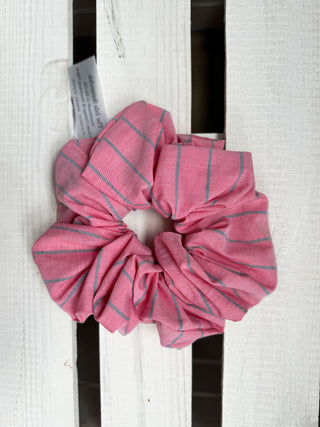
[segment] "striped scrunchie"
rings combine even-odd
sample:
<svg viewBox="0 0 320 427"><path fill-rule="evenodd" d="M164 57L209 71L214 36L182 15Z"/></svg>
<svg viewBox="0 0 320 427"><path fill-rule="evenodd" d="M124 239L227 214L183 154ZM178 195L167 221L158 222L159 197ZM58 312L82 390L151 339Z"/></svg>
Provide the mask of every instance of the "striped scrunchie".
<svg viewBox="0 0 320 427"><path fill-rule="evenodd" d="M265 195L255 190L252 156L249 152L224 151L224 141L189 135L176 135L170 112L141 101L128 106L109 122L97 138L69 141L58 154L55 166L55 186L58 203L58 219L33 245L32 254L52 299L76 321L84 322L91 313L106 329L127 334L140 322L156 322L162 346L183 348L199 338L223 332L226 319L238 322L250 308L275 289L277 281L276 261L268 223L268 201ZM128 228L122 219L130 210L151 208L174 221L174 232L164 232L157 235L154 241L154 252L139 241L135 233Z"/></svg>

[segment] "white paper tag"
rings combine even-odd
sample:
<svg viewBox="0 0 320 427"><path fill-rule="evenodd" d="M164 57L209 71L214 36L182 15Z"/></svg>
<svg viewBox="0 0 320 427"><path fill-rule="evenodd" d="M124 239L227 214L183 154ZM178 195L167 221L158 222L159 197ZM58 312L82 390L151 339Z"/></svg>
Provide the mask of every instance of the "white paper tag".
<svg viewBox="0 0 320 427"><path fill-rule="evenodd" d="M73 108L74 130L73 128L74 137L80 139L92 138L97 136L108 122L106 113L96 64L94 55L68 68L69 78L69 83Z"/></svg>

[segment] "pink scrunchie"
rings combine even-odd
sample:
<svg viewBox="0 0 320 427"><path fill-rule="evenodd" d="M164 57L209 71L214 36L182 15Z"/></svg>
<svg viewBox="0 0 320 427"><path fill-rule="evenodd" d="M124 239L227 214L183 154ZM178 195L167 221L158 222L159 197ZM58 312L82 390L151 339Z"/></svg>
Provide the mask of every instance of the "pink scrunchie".
<svg viewBox="0 0 320 427"><path fill-rule="evenodd" d="M202 337L223 332L226 318L238 322L250 308L275 289L277 281L276 261L268 224L268 201L265 195L255 191L252 157L249 152L223 151L224 141L213 140L192 135L177 135L169 112L142 101L127 107L109 122L97 138L69 141L58 154L55 166L55 185L58 202L58 220L35 243L32 249L33 256L51 296L75 321L84 322L91 313L110 332L118 330L123 334L128 333L140 322L157 324L162 346L182 348ZM121 219L130 211L151 207L165 217L173 218L175 232L162 232L155 237L154 251L142 244Z"/></svg>

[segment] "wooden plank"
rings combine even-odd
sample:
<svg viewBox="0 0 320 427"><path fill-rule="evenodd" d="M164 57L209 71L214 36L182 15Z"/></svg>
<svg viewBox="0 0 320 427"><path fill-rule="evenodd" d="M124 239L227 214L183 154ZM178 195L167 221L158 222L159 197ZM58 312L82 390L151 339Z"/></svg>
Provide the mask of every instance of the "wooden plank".
<svg viewBox="0 0 320 427"><path fill-rule="evenodd" d="M1 132L1 185L2 210L1 233L2 238L1 253L1 267L2 283L0 288L1 318L0 338L1 392L0 425L5 426L78 426L76 384L74 327L70 318L51 299L32 259L31 245L56 219L56 206L52 176L54 159L59 149L68 139L68 91L67 80L68 50L68 2L61 0L53 2L44 2L37 0L30 2L1 1L0 12L1 53L0 74L1 105L0 110Z"/></svg>
<svg viewBox="0 0 320 427"><path fill-rule="evenodd" d="M248 313L240 324L228 323L225 334L223 398L223 427L290 426L318 426L320 351L320 326L319 245L320 239L319 204L320 188L319 173L320 93L319 89L320 5L318 1L301 2L297 0L259 2L229 0L226 5L227 93L227 150L252 151L257 188L269 197L269 220L277 257L278 269L278 286L276 291Z"/></svg>
<svg viewBox="0 0 320 427"><path fill-rule="evenodd" d="M111 0L98 0L97 5L97 62L108 114L112 116L132 102L142 99L171 111L177 132L190 132L191 89L190 40L190 1L166 0L159 2L143 0L115 2ZM180 350L170 349L161 347L155 325L140 325L125 338L117 332L113 335L104 329L100 328L101 383L102 426L164 426L185 427L191 425L191 348ZM141 240L145 242L155 231L162 227L161 221L136 210L125 218L126 223L137 232Z"/></svg>

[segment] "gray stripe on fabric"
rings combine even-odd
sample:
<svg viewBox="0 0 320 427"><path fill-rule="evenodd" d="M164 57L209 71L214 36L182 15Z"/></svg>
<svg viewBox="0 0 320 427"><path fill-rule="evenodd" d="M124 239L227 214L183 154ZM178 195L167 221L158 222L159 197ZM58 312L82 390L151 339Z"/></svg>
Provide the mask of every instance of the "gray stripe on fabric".
<svg viewBox="0 0 320 427"><path fill-rule="evenodd" d="M60 150L59 154L76 167L82 172L83 170L83 168L72 159L66 155L66 154L61 151Z"/></svg>
<svg viewBox="0 0 320 427"><path fill-rule="evenodd" d="M235 214L225 215L220 218L216 221L215 220L215 224L221 221L226 218L230 218L244 216L254 214L260 214L267 215L268 213L268 211L245 211L243 212L237 213Z"/></svg>
<svg viewBox="0 0 320 427"><path fill-rule="evenodd" d="M69 193L62 187L57 183L56 182L56 186L66 195L72 200L78 204L80 205L84 205L83 203L78 200Z"/></svg>
<svg viewBox="0 0 320 427"><path fill-rule="evenodd" d="M221 286L226 287L227 287L222 281L209 273L210 272L205 271L205 272L210 279L219 283L220 283Z"/></svg>
<svg viewBox="0 0 320 427"><path fill-rule="evenodd" d="M236 186L242 175L244 168L244 159L243 152L241 152L239 153L240 157L240 169L239 174L235 182L232 186L228 193L226 194L229 194L233 192L236 187ZM211 205L215 205L218 201L222 199L224 197L220 197L212 202Z"/></svg>
<svg viewBox="0 0 320 427"><path fill-rule="evenodd" d="M72 229L71 227L53 226L50 228L65 230L85 235L90 236L104 240L111 241L113 240L101 236L94 233L89 232L82 230Z"/></svg>
<svg viewBox="0 0 320 427"><path fill-rule="evenodd" d="M206 202L207 202L209 198L210 186L211 175L212 159L212 150L210 147L209 152L208 164L207 171L206 189L205 203Z"/></svg>
<svg viewBox="0 0 320 427"><path fill-rule="evenodd" d="M172 215L172 219L176 219L178 201L178 197L179 181L180 162L181 150L181 146L179 145L177 145L177 157L176 164L175 183L175 211L173 217Z"/></svg>
<svg viewBox="0 0 320 427"><path fill-rule="evenodd" d="M221 286L226 287L232 290L236 296L240 299L241 299L236 289L228 287L219 279L212 275L206 271L205 272L209 278L213 281L214 281L218 282ZM240 308L240 304L239 306L237 303L230 299L230 301L234 303L236 306ZM228 298L223 292L218 290L221 293L227 298ZM246 312L246 311L243 307L242 310ZM215 290L217 290L216 288Z"/></svg>
<svg viewBox="0 0 320 427"><path fill-rule="evenodd" d="M145 140L154 148L155 148L154 143L144 134L139 130L130 122L124 117L122 116L120 116L120 119L127 123L135 132Z"/></svg>
<svg viewBox="0 0 320 427"><path fill-rule="evenodd" d="M156 204L163 213L165 215L168 217L171 215L165 211L161 206L155 197L152 191L152 188L150 193L152 198Z"/></svg>
<svg viewBox="0 0 320 427"><path fill-rule="evenodd" d="M133 285L134 282L133 279L125 269L122 269L122 273L128 278L132 285Z"/></svg>
<svg viewBox="0 0 320 427"><path fill-rule="evenodd" d="M169 289L170 293L174 303L176 309L179 325L179 329L177 330L181 330L183 326L183 322L179 308L176 298L173 292Z"/></svg>
<svg viewBox="0 0 320 427"><path fill-rule="evenodd" d="M190 317L196 320L199 324L199 329L201 332L201 339L204 335L203 329L202 329L200 320L198 319L194 316L190 314L189 315Z"/></svg>
<svg viewBox="0 0 320 427"><path fill-rule="evenodd" d="M185 302L181 300L182 299L178 297L182 302L190 307L192 307L198 310L207 314L209 314L217 318L224 320L224 318L213 313L210 307L207 308L210 310L207 310L201 307L194 304L188 303ZM203 297L204 297L203 293L202 296ZM208 304L207 300L206 303Z"/></svg>
<svg viewBox="0 0 320 427"><path fill-rule="evenodd" d="M239 272L235 270L229 268L220 264L219 265L219 266L229 271L241 276L246 276L248 277L260 286L266 294L267 295L271 294L270 293L265 287L254 279L248 274L247 273Z"/></svg>
<svg viewBox="0 0 320 427"><path fill-rule="evenodd" d="M121 158L145 183L151 188L152 185L148 179L131 163L118 149L112 142L107 139L108 138L103 137L102 140L104 141L112 147L113 149Z"/></svg>
<svg viewBox="0 0 320 427"><path fill-rule="evenodd" d="M212 309L211 308L207 300L201 290L197 288L198 291L201 297L207 308L209 313L213 315Z"/></svg>
<svg viewBox="0 0 320 427"><path fill-rule="evenodd" d="M209 230L219 234L225 237L225 238L228 242L237 243L246 243L251 244L258 243L266 241L270 241L272 239L267 237L258 239L250 240L239 240L229 239L226 234L222 231L221 230L208 228L207 230Z"/></svg>
<svg viewBox="0 0 320 427"><path fill-rule="evenodd" d="M147 263L151 264L155 264L155 261L153 260L143 260L142 262L141 260L138 264L138 266L141 266Z"/></svg>
<svg viewBox="0 0 320 427"><path fill-rule="evenodd" d="M187 265L191 273L194 274L194 272L191 267L190 256L190 255L186 250L186 253Z"/></svg>
<svg viewBox="0 0 320 427"><path fill-rule="evenodd" d="M56 283L66 281L75 277L77 275L72 275L72 276L60 278L46 280L44 281L46 285L47 284Z"/></svg>
<svg viewBox="0 0 320 427"><path fill-rule="evenodd" d="M213 289L218 292L222 295L228 300L237 307L239 308L246 313L248 311L239 304L234 301L220 290L216 288ZM209 278L210 279L221 284L221 286L227 287L221 280L215 277L211 274L206 271L205 272ZM231 289L237 297L241 299L237 291L233 288L228 288Z"/></svg>
<svg viewBox="0 0 320 427"><path fill-rule="evenodd" d="M113 264L113 266L120 265L124 263L125 263L128 258L128 256L125 256L124 259L117 261Z"/></svg>
<svg viewBox="0 0 320 427"><path fill-rule="evenodd" d="M216 292L217 291L219 293L225 298L244 312L245 312L246 314L247 310L234 301L228 296L226 295L220 290L216 288L214 288Z"/></svg>
<svg viewBox="0 0 320 427"><path fill-rule="evenodd" d="M232 288L233 291L236 296L240 299L241 299L236 289Z"/></svg>
<svg viewBox="0 0 320 427"><path fill-rule="evenodd" d="M80 146L79 141L78 139L75 139L76 145L79 147Z"/></svg>
<svg viewBox="0 0 320 427"><path fill-rule="evenodd" d="M163 121L164 117L166 113L166 110L163 109L162 114L161 112L160 123L164 122Z"/></svg>
<svg viewBox="0 0 320 427"><path fill-rule="evenodd" d="M184 142L186 143L192 143L193 139L193 138L192 134L188 134L189 138L189 139Z"/></svg>
<svg viewBox="0 0 320 427"><path fill-rule="evenodd" d="M188 303L184 303L190 307L192 307L207 314L209 314L215 317L220 318L222 317L216 315L212 312L208 311L205 309L201 307L194 304Z"/></svg>
<svg viewBox="0 0 320 427"><path fill-rule="evenodd" d="M232 261L234 262L241 265L247 266L252 268L256 268L270 270L277 270L277 267L275 266L269 266L253 265L245 263L241 263L236 261Z"/></svg>
<svg viewBox="0 0 320 427"><path fill-rule="evenodd" d="M175 288L175 284L172 278L169 276L171 283Z"/></svg>
<svg viewBox="0 0 320 427"><path fill-rule="evenodd" d="M243 152L238 153L240 154L240 170L239 175L236 181L233 185L229 192L230 194L235 189L238 182L242 175L244 168L244 159Z"/></svg>
<svg viewBox="0 0 320 427"><path fill-rule="evenodd" d="M184 332L183 330L168 346L169 347L170 347L179 339L183 336Z"/></svg>
<svg viewBox="0 0 320 427"><path fill-rule="evenodd" d="M133 206L147 206L150 204L148 203L140 204L136 204L132 202L131 202L115 188L113 184L104 177L89 161L88 165L106 184L112 188L115 193L127 203Z"/></svg>
<svg viewBox="0 0 320 427"><path fill-rule="evenodd" d="M87 272L82 275L82 276L76 284L68 296L62 304L60 304L61 309L74 294L77 290L81 284L82 284L89 272L88 270Z"/></svg>
<svg viewBox="0 0 320 427"><path fill-rule="evenodd" d="M94 282L93 294L95 297L96 292L98 279L98 275L100 267L101 258L102 254L102 250L100 250L100 251L97 258L97 266L96 266Z"/></svg>
<svg viewBox="0 0 320 427"><path fill-rule="evenodd" d="M270 270L277 270L277 267L275 266L269 266L253 265L245 263L243 263L232 260L231 262L241 265L247 266L252 268L256 268ZM216 253L215 251L211 249L200 245L195 245L197 246L187 247L185 248L189 250L198 249L204 249L214 253Z"/></svg>
<svg viewBox="0 0 320 427"><path fill-rule="evenodd" d="M219 263L219 267L223 267L222 268L234 273L241 276L249 276L250 278L249 274L241 272L239 272L228 267L224 266L220 264Z"/></svg>
<svg viewBox="0 0 320 427"><path fill-rule="evenodd" d="M142 282L144 286L144 288L145 288L142 296L136 301L134 305L135 307L144 299L147 289L147 285L145 279L146 274L144 274L142 278Z"/></svg>
<svg viewBox="0 0 320 427"><path fill-rule="evenodd" d="M198 305L188 303L183 300L179 296L175 294L176 298L180 300L183 304L185 304L190 307L192 307L207 314L209 314L217 318L219 318L225 320L223 318L213 313L210 307L208 302L205 297L203 293L197 288L198 291L200 295L208 310L208 311L201 307L197 306ZM176 287L175 283L174 282L170 276L169 277L171 282L174 287Z"/></svg>
<svg viewBox="0 0 320 427"><path fill-rule="evenodd" d="M88 249L70 250L62 250L44 251L34 251L33 253L34 255L45 254L61 254L70 253L87 252L93 252L101 250L98 248L94 249Z"/></svg>
<svg viewBox="0 0 320 427"><path fill-rule="evenodd" d="M155 148L157 148L160 142L163 131L163 127L161 127L159 132L158 137L157 139Z"/></svg>
<svg viewBox="0 0 320 427"><path fill-rule="evenodd" d="M120 221L122 221L122 219L120 215L118 213L114 207L111 203L108 197L101 191L99 191L102 196L105 200L109 206L115 217Z"/></svg>
<svg viewBox="0 0 320 427"><path fill-rule="evenodd" d="M213 149L215 148L214 140L211 139L210 141Z"/></svg>
<svg viewBox="0 0 320 427"><path fill-rule="evenodd" d="M126 320L129 321L129 317L128 317L118 308L109 300L107 304L118 314Z"/></svg>
<svg viewBox="0 0 320 427"><path fill-rule="evenodd" d="M211 206L212 206L219 202L223 197L220 197L216 199L217 200L212 201Z"/></svg>
<svg viewBox="0 0 320 427"><path fill-rule="evenodd" d="M152 316L155 302L157 297L158 290L157 288L153 295L152 300L152 302L148 318L150 319Z"/></svg>
<svg viewBox="0 0 320 427"><path fill-rule="evenodd" d="M105 299L105 296L104 296L102 297L101 297L94 303L93 308L93 312L97 306L101 301L104 297Z"/></svg>

